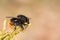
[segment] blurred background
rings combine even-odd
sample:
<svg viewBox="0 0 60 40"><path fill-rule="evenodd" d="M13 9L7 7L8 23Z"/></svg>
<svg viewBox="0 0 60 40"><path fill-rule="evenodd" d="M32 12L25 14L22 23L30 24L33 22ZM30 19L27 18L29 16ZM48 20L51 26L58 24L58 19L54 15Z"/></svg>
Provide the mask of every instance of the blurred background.
<svg viewBox="0 0 60 40"><path fill-rule="evenodd" d="M3 26L3 22L6 17L9 16L15 17L20 14L26 15L27 17L31 18L30 21L32 25L31 24L31 28L30 26L23 34L22 32L12 39L15 40L18 38L21 38L23 40L60 40L60 0L0 0L0 30L1 30ZM8 29L6 30L10 30L9 29L7 26Z"/></svg>

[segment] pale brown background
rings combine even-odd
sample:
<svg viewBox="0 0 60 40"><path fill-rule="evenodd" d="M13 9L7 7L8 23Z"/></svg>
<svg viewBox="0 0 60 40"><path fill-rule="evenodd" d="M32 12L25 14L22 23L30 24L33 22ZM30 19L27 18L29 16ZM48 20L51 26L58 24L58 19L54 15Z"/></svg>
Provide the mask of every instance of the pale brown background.
<svg viewBox="0 0 60 40"><path fill-rule="evenodd" d="M30 21L31 23L31 27L28 27L28 28L24 33L22 32L15 37L14 36L14 40L18 40L18 38L21 38L23 40L60 40L60 1L58 0L13 0L15 1L9 0L4 0L6 1L2 0L0 2L1 3L0 10L0 28L1 30L3 25L1 24L3 24L3 20L4 20L6 16L15 16L19 14L22 14L28 16L30 19L31 17ZM6 30L10 30L9 29L7 26L8 29Z"/></svg>

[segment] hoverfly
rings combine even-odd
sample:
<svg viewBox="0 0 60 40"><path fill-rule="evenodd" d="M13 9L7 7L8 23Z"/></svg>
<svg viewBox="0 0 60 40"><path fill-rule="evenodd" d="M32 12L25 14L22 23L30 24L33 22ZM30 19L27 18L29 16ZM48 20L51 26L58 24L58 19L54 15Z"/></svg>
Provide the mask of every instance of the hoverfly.
<svg viewBox="0 0 60 40"><path fill-rule="evenodd" d="M29 18L23 15L17 15L17 17L10 17L10 23L9 23L12 27L15 26L14 28L15 30L18 25L23 31L25 29L25 25L26 25L30 24L29 19ZM8 16L8 18L9 18L9 17Z"/></svg>

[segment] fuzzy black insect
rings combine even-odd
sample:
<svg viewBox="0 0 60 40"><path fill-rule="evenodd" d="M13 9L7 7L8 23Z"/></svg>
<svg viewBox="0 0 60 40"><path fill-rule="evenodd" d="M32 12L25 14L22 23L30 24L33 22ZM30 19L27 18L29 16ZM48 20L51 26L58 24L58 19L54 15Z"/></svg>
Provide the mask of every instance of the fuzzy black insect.
<svg viewBox="0 0 60 40"><path fill-rule="evenodd" d="M29 24L29 18L23 15L19 15L15 18L11 18L10 20L13 25L16 26L15 28L15 30L18 25L19 26L22 28L23 31L24 29L23 25L24 26Z"/></svg>

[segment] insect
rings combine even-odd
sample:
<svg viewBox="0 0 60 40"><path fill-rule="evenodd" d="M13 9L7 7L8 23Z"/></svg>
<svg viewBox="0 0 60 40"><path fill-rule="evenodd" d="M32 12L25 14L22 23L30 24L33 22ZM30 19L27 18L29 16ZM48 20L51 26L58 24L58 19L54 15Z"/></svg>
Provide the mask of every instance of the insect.
<svg viewBox="0 0 60 40"><path fill-rule="evenodd" d="M4 24L3 29L5 30L1 31L0 32L1 32L0 36L1 34L0 39L1 40L10 40L14 38L12 37L16 37L14 36L21 32L20 29L22 29L22 31L27 27L30 26L27 24L30 24L29 18L23 15L17 15L17 17L6 17L11 19L6 19L4 20ZM6 25L8 22L10 29L12 26L14 30L12 32L8 32L8 30L6 33ZM18 26L18 30L17 28ZM26 25L27 25L28 26L26 26Z"/></svg>
<svg viewBox="0 0 60 40"><path fill-rule="evenodd" d="M17 26L21 27L22 30L24 30L26 24L27 26L30 22L29 23L29 18L23 15L17 15L17 17L12 17L10 20L10 25L13 26L11 25L16 26L14 28L15 30Z"/></svg>

